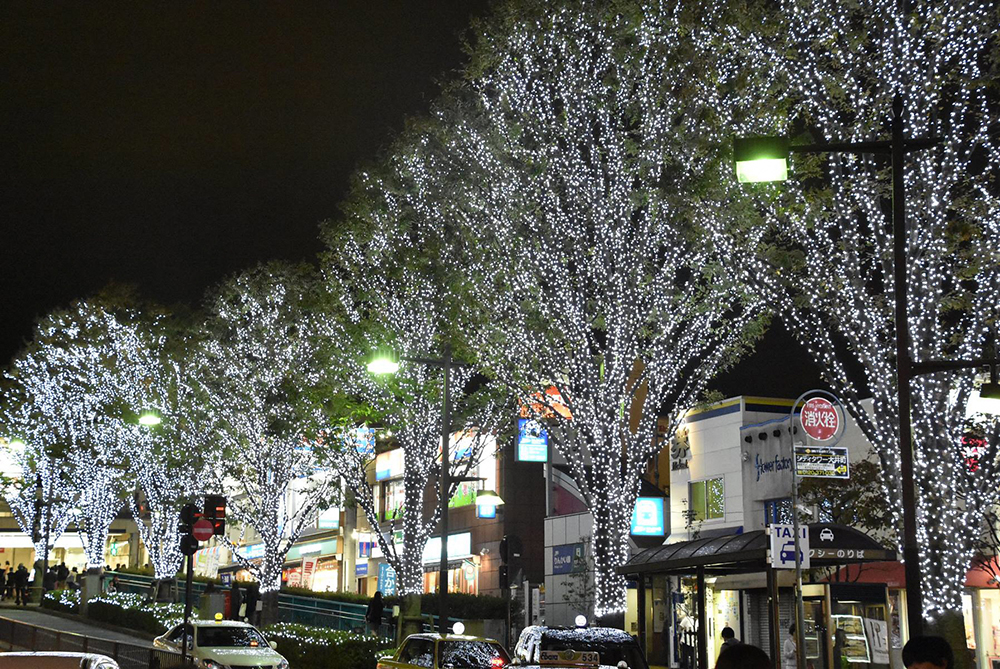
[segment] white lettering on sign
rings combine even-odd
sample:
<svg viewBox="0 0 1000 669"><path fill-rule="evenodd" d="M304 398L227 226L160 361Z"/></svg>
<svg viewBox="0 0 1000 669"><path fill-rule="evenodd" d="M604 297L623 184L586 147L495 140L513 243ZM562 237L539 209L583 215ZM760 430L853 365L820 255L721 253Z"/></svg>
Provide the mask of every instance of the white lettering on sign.
<svg viewBox="0 0 1000 669"><path fill-rule="evenodd" d="M796 565L795 534L793 525L777 524L771 524L770 532L771 566L775 568L788 569L794 569ZM799 527L799 559L802 569L809 569L811 552L809 542L808 527L804 525Z"/></svg>
<svg viewBox="0 0 1000 669"><path fill-rule="evenodd" d="M809 436L818 441L826 441L834 437L840 426L840 416L837 409L830 401L820 397L813 397L805 402L800 412L800 421L804 430Z"/></svg>

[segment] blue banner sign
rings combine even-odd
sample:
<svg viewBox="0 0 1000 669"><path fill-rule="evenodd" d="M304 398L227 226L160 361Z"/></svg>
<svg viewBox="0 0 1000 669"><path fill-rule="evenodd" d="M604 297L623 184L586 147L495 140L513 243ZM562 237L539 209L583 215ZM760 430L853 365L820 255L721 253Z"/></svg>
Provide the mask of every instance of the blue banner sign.
<svg viewBox="0 0 1000 669"><path fill-rule="evenodd" d="M357 563L355 569L355 573L356 577L363 577L368 575L368 563L367 562L363 563Z"/></svg>
<svg viewBox="0 0 1000 669"><path fill-rule="evenodd" d="M586 566L583 543L574 543L576 544L559 545L553 547L553 574L567 574L586 570Z"/></svg>
<svg viewBox="0 0 1000 669"><path fill-rule="evenodd" d="M378 585L378 590L382 592L383 596L394 596L396 593L396 571L388 564L383 562L379 564Z"/></svg>

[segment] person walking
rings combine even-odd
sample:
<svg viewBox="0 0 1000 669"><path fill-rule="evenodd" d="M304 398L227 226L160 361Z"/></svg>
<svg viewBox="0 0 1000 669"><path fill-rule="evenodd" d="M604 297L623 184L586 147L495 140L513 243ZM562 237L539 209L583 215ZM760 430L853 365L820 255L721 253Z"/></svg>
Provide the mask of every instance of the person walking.
<svg viewBox="0 0 1000 669"><path fill-rule="evenodd" d="M48 569L43 575L42 582L43 592L48 592L55 589L57 578L57 573L54 566Z"/></svg>
<svg viewBox="0 0 1000 669"><path fill-rule="evenodd" d="M370 601L365 615L365 619L368 626L368 631L377 635L382 621L384 605L381 591L376 591L374 595Z"/></svg>
<svg viewBox="0 0 1000 669"><path fill-rule="evenodd" d="M246 600L246 613L245 618L248 623L256 625L257 623L256 618L257 604L260 599L259 586L257 583L252 583L247 587Z"/></svg>
<svg viewBox="0 0 1000 669"><path fill-rule="evenodd" d="M78 570L75 566L71 571L66 581L66 586L71 590L78 590L78 579L79 577Z"/></svg>
<svg viewBox="0 0 1000 669"><path fill-rule="evenodd" d="M796 626L794 623L789 626L789 637L784 642L782 648L782 663L783 669L797 669L797 657Z"/></svg>
<svg viewBox="0 0 1000 669"><path fill-rule="evenodd" d="M236 579L234 578L231 585L230 604L230 619L238 621L242 620L243 616L241 612L242 600L241 590Z"/></svg>
<svg viewBox="0 0 1000 669"><path fill-rule="evenodd" d="M15 591L16 605L26 606L28 599L28 590L29 574L23 563L20 563L15 574Z"/></svg>
<svg viewBox="0 0 1000 669"><path fill-rule="evenodd" d="M56 570L56 589L66 589L66 582L70 572L63 560Z"/></svg>
<svg viewBox="0 0 1000 669"><path fill-rule="evenodd" d="M729 646L740 645L741 642L735 638L735 632L731 627L727 626L722 629L721 634L722 639L723 639L721 651L725 651Z"/></svg>
<svg viewBox="0 0 1000 669"><path fill-rule="evenodd" d="M6 590L6 585L8 574L9 568L0 569L0 602L5 598Z"/></svg>

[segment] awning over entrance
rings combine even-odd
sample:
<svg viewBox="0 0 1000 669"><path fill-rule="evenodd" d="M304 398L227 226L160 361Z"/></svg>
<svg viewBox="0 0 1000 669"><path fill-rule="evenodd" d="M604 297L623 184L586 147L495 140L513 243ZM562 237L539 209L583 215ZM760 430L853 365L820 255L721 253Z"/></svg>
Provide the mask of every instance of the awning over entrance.
<svg viewBox="0 0 1000 669"><path fill-rule="evenodd" d="M767 566L767 551L769 547L769 538L763 529L735 535L728 535L663 545L640 551L617 571L622 574L692 574L700 567L705 573L722 574L763 571ZM887 549L865 534L851 527L835 524L809 524L810 559L813 568L857 563L895 560L895 552Z"/></svg>

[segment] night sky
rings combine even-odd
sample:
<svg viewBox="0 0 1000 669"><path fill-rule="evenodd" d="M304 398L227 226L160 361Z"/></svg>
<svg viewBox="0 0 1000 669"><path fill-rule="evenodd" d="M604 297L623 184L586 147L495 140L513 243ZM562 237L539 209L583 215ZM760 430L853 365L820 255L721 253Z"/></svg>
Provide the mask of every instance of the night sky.
<svg viewBox="0 0 1000 669"><path fill-rule="evenodd" d="M336 216L352 170L384 148L407 116L424 112L442 80L463 63L462 39L471 17L486 13L488 0L337 1L333 2L257 3L171 3L0 2L0 252L4 261L0 284L0 361L7 361L31 334L32 322L48 311L95 292L111 280L138 285L144 296L161 302L197 304L208 287L230 274L266 259L307 260L320 250L317 223ZM780 327L770 333L758 352L713 385L729 394L795 394L818 384L816 369Z"/></svg>

